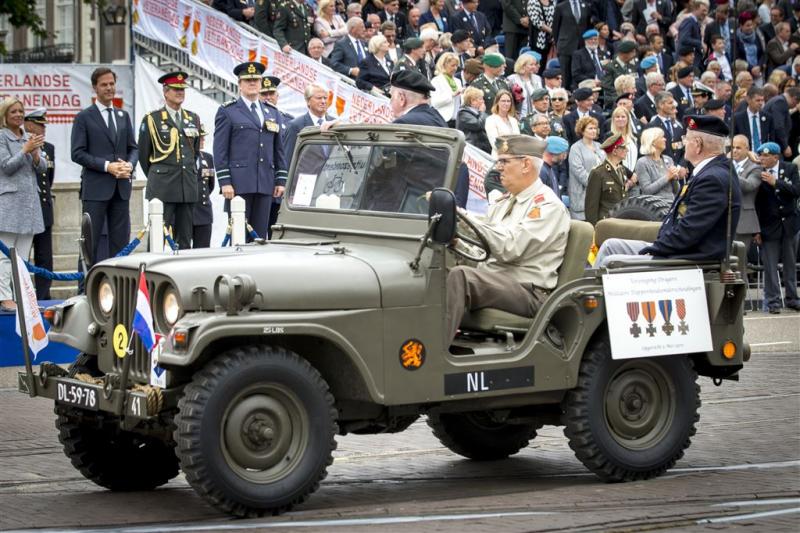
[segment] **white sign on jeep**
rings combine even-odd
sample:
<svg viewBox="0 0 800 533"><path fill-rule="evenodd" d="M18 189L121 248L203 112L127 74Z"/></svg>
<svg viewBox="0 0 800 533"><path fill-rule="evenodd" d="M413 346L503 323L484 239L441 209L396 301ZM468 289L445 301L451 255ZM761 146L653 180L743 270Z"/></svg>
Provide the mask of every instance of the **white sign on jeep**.
<svg viewBox="0 0 800 533"><path fill-rule="evenodd" d="M705 290L702 271L693 269L633 273L607 274L603 276L606 311L613 359L622 359L702 352L711 351L712 345Z"/></svg>

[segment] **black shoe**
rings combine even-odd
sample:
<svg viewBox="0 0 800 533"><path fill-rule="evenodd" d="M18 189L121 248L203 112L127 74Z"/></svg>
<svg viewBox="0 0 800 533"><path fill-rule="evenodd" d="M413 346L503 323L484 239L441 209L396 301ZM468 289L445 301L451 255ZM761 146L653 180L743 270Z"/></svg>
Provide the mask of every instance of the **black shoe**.
<svg viewBox="0 0 800 533"><path fill-rule="evenodd" d="M795 311L800 311L800 303L796 303L792 304L787 304L786 307Z"/></svg>
<svg viewBox="0 0 800 533"><path fill-rule="evenodd" d="M780 314L781 312L780 308L774 307L773 308L769 308L769 311L767 311L771 314Z"/></svg>

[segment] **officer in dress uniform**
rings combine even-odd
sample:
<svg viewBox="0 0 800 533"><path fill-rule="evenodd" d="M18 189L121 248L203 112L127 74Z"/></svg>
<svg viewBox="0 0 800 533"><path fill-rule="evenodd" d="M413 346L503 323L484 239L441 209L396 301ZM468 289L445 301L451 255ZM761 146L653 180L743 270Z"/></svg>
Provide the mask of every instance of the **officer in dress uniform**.
<svg viewBox="0 0 800 533"><path fill-rule="evenodd" d="M211 199L211 194L215 185L215 172L213 155L203 150L207 133L205 127L201 125L200 136L200 150L197 162L197 174L199 195L193 211L193 248L206 248L210 246L213 218L213 211Z"/></svg>
<svg viewBox="0 0 800 533"><path fill-rule="evenodd" d="M34 257L34 265L52 271L53 267L52 238L52 227L54 222L53 207L53 199L51 193L51 189L54 177L54 145L45 141L40 154L46 163L46 169L37 175L37 185L45 228L43 232L35 235L33 239ZM47 122L46 115L46 108L42 107L35 109L24 117L24 127L26 132L44 136ZM50 300L50 291L51 281L37 275L34 279L37 301Z"/></svg>
<svg viewBox="0 0 800 533"><path fill-rule="evenodd" d="M545 142L526 135L514 135L497 138L498 159L496 165L501 173L501 179L508 192L504 197L490 207L486 218L461 210L460 214L469 220L488 241L490 255L488 261L480 263L477 267L457 266L451 269L447 278L447 318L449 329L448 342L454 338L465 311L489 306L522 316L533 317L557 282L558 270L563 260L570 224L567 209L552 189L540 180L538 169L546 146ZM536 166L534 158L539 160Z"/></svg>
<svg viewBox="0 0 800 533"><path fill-rule="evenodd" d="M175 240L181 249L190 249L193 229L192 214L198 195L196 164L200 142L200 120L196 114L181 107L185 97L186 80L188 76L185 72L176 71L161 76L158 81L163 87L165 106L145 115L141 123L138 144L140 157L139 163L148 180L146 194L148 200L156 198L164 203L164 225L172 229Z"/></svg>
<svg viewBox="0 0 800 533"><path fill-rule="evenodd" d="M495 53L486 53L483 57L484 72L474 80L470 86L480 89L484 94L484 100L487 110L491 110L497 93L502 90L510 90L506 81L502 76L505 69L505 59L502 55Z"/></svg>
<svg viewBox="0 0 800 533"><path fill-rule="evenodd" d="M737 226L741 207L741 192L738 179L731 180L728 159L724 154L724 138L730 134L727 124L717 117L709 115L685 116L686 134L686 160L694 166L692 176L676 196L654 242L623 239L607 239L598 252L594 267L601 267L612 260L647 260L654 257L684 259L695 261L710 260L720 260L724 258L733 235L728 235L728 207L729 186L732 200L731 227L734 233Z"/></svg>
<svg viewBox="0 0 800 533"><path fill-rule="evenodd" d="M690 115L701 115L706 113L705 107L707 103L714 95L714 91L708 87L695 81L695 84L691 92L694 104L694 107L688 108L685 114Z"/></svg>
<svg viewBox="0 0 800 533"><path fill-rule="evenodd" d="M602 143L601 147L606 153L606 159L590 171L587 186L585 200L585 211L586 221L595 224L600 220L607 218L610 212L618 203L627 198L629 189L634 185L632 178L632 172L622 163L626 156L628 149L624 137L618 134L612 134Z"/></svg>
<svg viewBox="0 0 800 533"><path fill-rule="evenodd" d="M264 104L258 99L265 66L256 62L246 62L235 67L234 73L239 79L240 98L221 105L216 114L213 151L217 172L217 180L226 202L225 210L229 212L229 200L237 195L245 199L246 217L260 238L266 238L273 195L280 198L284 192L288 166L280 136L283 120L279 111L271 104Z"/></svg>
<svg viewBox="0 0 800 533"><path fill-rule="evenodd" d="M264 76L260 93L260 98L263 104L269 104L277 108L279 99L278 88L280 84L280 79L273 76ZM272 226L277 222L281 201L281 197L273 197L270 213L270 217L268 225L268 237L271 238L272 232ZM281 127L281 134L282 142L285 146L285 136L289 122L293 120L294 116L279 110L283 120ZM291 161L287 159L293 155L290 153L286 153L287 161L287 167Z"/></svg>
<svg viewBox="0 0 800 533"><path fill-rule="evenodd" d="M283 0L276 7L275 21L272 26L273 35L283 51L287 53L293 49L305 55L311 35L312 18L303 0Z"/></svg>

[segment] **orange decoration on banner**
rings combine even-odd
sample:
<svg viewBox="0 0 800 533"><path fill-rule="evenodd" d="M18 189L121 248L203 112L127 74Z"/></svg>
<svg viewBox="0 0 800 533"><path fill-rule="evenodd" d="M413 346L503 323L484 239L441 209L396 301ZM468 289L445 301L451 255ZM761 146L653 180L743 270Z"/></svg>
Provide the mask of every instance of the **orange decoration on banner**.
<svg viewBox="0 0 800 533"><path fill-rule="evenodd" d="M333 102L334 95L333 91L328 91L327 96L327 103L326 108L330 108Z"/></svg>
<svg viewBox="0 0 800 533"><path fill-rule="evenodd" d="M265 69L268 67L269 60L267 56L266 55L262 55L260 59L261 64L264 65Z"/></svg>
<svg viewBox="0 0 800 533"><path fill-rule="evenodd" d="M248 61L251 62L256 61L257 57L258 57L257 52L257 50L253 49L248 51Z"/></svg>
<svg viewBox="0 0 800 533"><path fill-rule="evenodd" d="M343 97L337 96L336 99L336 107L337 115L342 115L344 111L346 103L346 102Z"/></svg>
<svg viewBox="0 0 800 533"><path fill-rule="evenodd" d="M193 29L193 33L195 37L197 37L199 33L201 28L201 24L200 20L196 19L194 20Z"/></svg>
<svg viewBox="0 0 800 533"><path fill-rule="evenodd" d="M191 14L186 14L188 15L184 15L183 24L183 30L184 32L188 31L191 21Z"/></svg>

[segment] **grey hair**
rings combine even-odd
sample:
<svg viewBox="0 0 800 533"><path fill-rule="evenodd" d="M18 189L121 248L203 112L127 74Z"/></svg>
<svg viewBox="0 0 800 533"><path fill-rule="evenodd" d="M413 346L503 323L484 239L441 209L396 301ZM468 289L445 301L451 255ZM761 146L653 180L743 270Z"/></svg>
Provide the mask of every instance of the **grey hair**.
<svg viewBox="0 0 800 533"><path fill-rule="evenodd" d="M324 91L327 96L328 89L322 85L318 83L312 83L305 87L304 93L304 97L307 102L312 96L313 96L315 92L319 90Z"/></svg>
<svg viewBox="0 0 800 533"><path fill-rule="evenodd" d="M655 83L664 82L664 78L662 74L657 72L651 72L646 74L645 79L647 88Z"/></svg>
<svg viewBox="0 0 800 533"><path fill-rule="evenodd" d="M542 113L536 113L534 116L532 121L532 125L535 125L538 120L545 119L548 123L549 125L550 121L550 120L548 116Z"/></svg>
<svg viewBox="0 0 800 533"><path fill-rule="evenodd" d="M346 23L346 27L348 34L352 32L355 27L359 24L364 25L364 21L362 18L358 17L352 17L348 19Z"/></svg>
<svg viewBox="0 0 800 533"><path fill-rule="evenodd" d="M660 106L662 102L666 101L668 99L674 99L674 98L673 94L667 91L661 91L656 94L654 98L656 106Z"/></svg>

